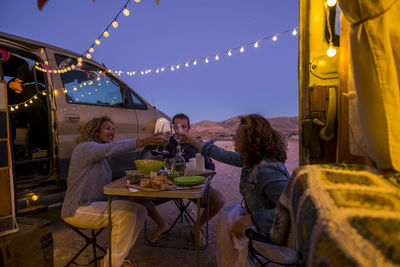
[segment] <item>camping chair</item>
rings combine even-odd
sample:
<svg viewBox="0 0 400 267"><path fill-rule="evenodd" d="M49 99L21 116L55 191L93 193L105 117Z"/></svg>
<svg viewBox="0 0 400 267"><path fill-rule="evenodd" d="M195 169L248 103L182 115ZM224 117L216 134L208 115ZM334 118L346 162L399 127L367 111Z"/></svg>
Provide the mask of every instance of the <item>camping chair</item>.
<svg viewBox="0 0 400 267"><path fill-rule="evenodd" d="M66 226L71 229L73 230L78 234L85 239L86 243L74 256L65 266L66 267L67 267L72 264L73 264L81 266L88 266L92 264L93 262L96 267L97 267L97 261L104 257L103 256L97 257L96 250L96 248L98 248L105 253L107 253L107 251L102 247L96 243L98 235L106 228L94 229L85 229L77 227L76 227L65 222ZM79 256L89 245L92 245L93 253L93 258L86 264L79 264L75 261ZM90 235L87 235L81 231L83 230L90 230Z"/></svg>
<svg viewBox="0 0 400 267"><path fill-rule="evenodd" d="M249 240L249 252L248 254L251 261L257 266L268 266L268 264L277 264L285 266L296 266L297 259L297 255L295 251L287 247L281 246L276 245L270 238L260 234L249 228L245 233Z"/></svg>

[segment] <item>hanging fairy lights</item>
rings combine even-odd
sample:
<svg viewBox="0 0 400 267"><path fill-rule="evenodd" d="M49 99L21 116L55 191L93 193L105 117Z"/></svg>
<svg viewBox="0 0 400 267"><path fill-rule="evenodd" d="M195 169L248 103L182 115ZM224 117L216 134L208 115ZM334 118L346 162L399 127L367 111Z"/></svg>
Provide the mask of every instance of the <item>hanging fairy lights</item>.
<svg viewBox="0 0 400 267"><path fill-rule="evenodd" d="M327 18L326 17L328 31L329 35L329 44L326 53L328 57L332 57L336 55L336 50L334 46L333 45L333 40L332 42L333 36L332 30L331 28L329 14L330 14L329 9L329 7L334 7L336 4L336 0L327 0L326 5L327 6L326 10L326 14Z"/></svg>
<svg viewBox="0 0 400 267"><path fill-rule="evenodd" d="M10 111L14 111L19 109L19 107L28 108L34 101L38 99L38 96L39 94L46 95L46 91L42 91L39 93L37 93L32 97L25 101L21 102L17 104L12 105L8 105L8 106L10 109Z"/></svg>
<svg viewBox="0 0 400 267"><path fill-rule="evenodd" d="M216 61L220 60L223 55L232 56L234 52L238 50L241 53L245 53L246 49L251 47L258 48L261 44L263 42L270 39L274 42L278 41L278 36L283 34L290 33L295 37L298 33L298 27L297 26L294 28L288 29L284 31L268 36L262 38L256 41L246 43L240 46L222 51L214 54L190 60L186 60L180 63L159 67L152 67L146 68L142 70L124 71L120 70L115 70L114 73L120 77L122 73L127 75L132 76L139 74L143 75L150 74L154 69L154 73L158 74L162 72L166 69L173 71L177 70L181 66L185 66L186 68L190 66L196 66L199 62L203 62L206 64L210 62L214 59Z"/></svg>
<svg viewBox="0 0 400 267"><path fill-rule="evenodd" d="M111 27L115 29L118 28L119 24L117 21L121 13L126 16L130 16L130 11L127 7L128 3L129 5L130 0L127 0L125 4L124 5L113 19L108 25L102 33L94 41L89 47L89 48L82 53L80 57L80 58L85 57L88 59L92 59L92 55L95 51L95 45L99 46L102 42L101 41L102 37L107 38L110 36L110 29ZM44 62L46 63L44 64L37 62L35 68L40 71L50 73L62 73L75 69L75 66L73 65L63 68L53 68L49 66L48 62ZM78 66L82 66L82 61L83 60L79 61ZM140 0L135 0L136 3L140 3L142 1Z"/></svg>

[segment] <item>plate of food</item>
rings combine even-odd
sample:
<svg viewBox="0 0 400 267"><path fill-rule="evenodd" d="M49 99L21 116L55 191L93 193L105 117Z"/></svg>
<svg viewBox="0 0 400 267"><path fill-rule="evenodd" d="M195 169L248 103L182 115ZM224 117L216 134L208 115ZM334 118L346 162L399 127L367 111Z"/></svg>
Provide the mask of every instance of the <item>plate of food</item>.
<svg viewBox="0 0 400 267"><path fill-rule="evenodd" d="M141 179L139 184L131 183L128 179L126 186L141 190L148 191L165 191L175 189L176 187L171 180L169 180L167 175L164 173L157 176L154 176L149 178L145 178Z"/></svg>

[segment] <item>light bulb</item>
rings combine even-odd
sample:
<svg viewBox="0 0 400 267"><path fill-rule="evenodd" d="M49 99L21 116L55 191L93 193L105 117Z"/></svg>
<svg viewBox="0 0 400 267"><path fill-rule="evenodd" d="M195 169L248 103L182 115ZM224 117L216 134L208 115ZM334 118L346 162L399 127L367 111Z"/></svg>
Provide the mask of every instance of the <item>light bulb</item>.
<svg viewBox="0 0 400 267"><path fill-rule="evenodd" d="M334 7L332 6L336 5L336 0L327 0L327 5L330 7Z"/></svg>
<svg viewBox="0 0 400 267"><path fill-rule="evenodd" d="M54 90L54 94L57 95L58 93L58 91L56 90Z"/></svg>
<svg viewBox="0 0 400 267"><path fill-rule="evenodd" d="M28 104L26 103L23 105L26 107L28 107Z"/></svg>
<svg viewBox="0 0 400 267"><path fill-rule="evenodd" d="M71 71L71 67L69 67L68 66L67 71Z"/></svg>
<svg viewBox="0 0 400 267"><path fill-rule="evenodd" d="M140 3L142 1L140 0L135 0L136 3Z"/></svg>
<svg viewBox="0 0 400 267"><path fill-rule="evenodd" d="M113 21L112 24L113 27L116 28L118 27L118 22L117 21Z"/></svg>
<svg viewBox="0 0 400 267"><path fill-rule="evenodd" d="M14 111L14 109L15 108L11 107L11 111Z"/></svg>
<svg viewBox="0 0 400 267"><path fill-rule="evenodd" d="M37 96L35 94L34 99L37 99Z"/></svg>
<svg viewBox="0 0 400 267"><path fill-rule="evenodd" d="M258 48L259 44L259 41L257 41L256 43L255 41L254 47L257 48Z"/></svg>
<svg viewBox="0 0 400 267"><path fill-rule="evenodd" d="M188 67L189 67L189 62L186 62L185 66Z"/></svg>
<svg viewBox="0 0 400 267"><path fill-rule="evenodd" d="M219 56L218 53L215 57L215 60L219 60Z"/></svg>
<svg viewBox="0 0 400 267"><path fill-rule="evenodd" d="M82 58L80 56L77 60L78 62L82 62Z"/></svg>
<svg viewBox="0 0 400 267"><path fill-rule="evenodd" d="M180 67L180 65L177 65L176 68L179 69Z"/></svg>
<svg viewBox="0 0 400 267"><path fill-rule="evenodd" d="M327 51L327 55L330 57L332 57L336 55L336 49L331 45L330 45Z"/></svg>
<svg viewBox="0 0 400 267"><path fill-rule="evenodd" d="M166 70L165 69L164 66L161 70L162 71Z"/></svg>
<svg viewBox="0 0 400 267"><path fill-rule="evenodd" d="M94 52L94 48L92 47L90 47L89 50L90 53L93 53Z"/></svg>
<svg viewBox="0 0 400 267"><path fill-rule="evenodd" d="M96 39L95 42L96 45L100 45L101 43L102 42L98 39Z"/></svg>
<svg viewBox="0 0 400 267"><path fill-rule="evenodd" d="M37 201L39 197L38 195L34 194L31 199L34 201Z"/></svg>
<svg viewBox="0 0 400 267"><path fill-rule="evenodd" d="M228 52L228 56L231 56L232 54L230 49Z"/></svg>
<svg viewBox="0 0 400 267"><path fill-rule="evenodd" d="M15 106L15 109L19 109L19 106Z"/></svg>
<svg viewBox="0 0 400 267"><path fill-rule="evenodd" d="M273 36L272 40L275 41L277 40L277 36L275 36L277 35Z"/></svg>
<svg viewBox="0 0 400 267"><path fill-rule="evenodd" d="M104 36L105 37L109 37L109 33L106 29L106 32L105 30L103 34Z"/></svg>
<svg viewBox="0 0 400 267"><path fill-rule="evenodd" d="M45 65L49 65L48 61L45 61Z"/></svg>
<svg viewBox="0 0 400 267"><path fill-rule="evenodd" d="M196 60L192 63L195 65L197 65L197 60Z"/></svg>
<svg viewBox="0 0 400 267"><path fill-rule="evenodd" d="M89 59L91 58L91 54L89 53L85 55L87 56L86 57Z"/></svg>
<svg viewBox="0 0 400 267"><path fill-rule="evenodd" d="M75 65L71 65L71 69L75 69Z"/></svg>
<svg viewBox="0 0 400 267"><path fill-rule="evenodd" d="M28 102L33 103L33 101L31 100Z"/></svg>
<svg viewBox="0 0 400 267"><path fill-rule="evenodd" d="M295 29L293 29L292 34L293 36L297 35L297 30Z"/></svg>
<svg viewBox="0 0 400 267"><path fill-rule="evenodd" d="M208 63L209 61L207 57L205 60L205 63Z"/></svg>
<svg viewBox="0 0 400 267"><path fill-rule="evenodd" d="M156 69L156 73L159 73L159 69Z"/></svg>
<svg viewBox="0 0 400 267"><path fill-rule="evenodd" d="M129 16L130 12L126 7L123 11L123 13L125 16Z"/></svg>
<svg viewBox="0 0 400 267"><path fill-rule="evenodd" d="M82 63L80 62L77 64L80 68L82 65Z"/></svg>
<svg viewBox="0 0 400 267"><path fill-rule="evenodd" d="M243 54L244 50L244 46L243 45L240 49L240 53L241 51Z"/></svg>
<svg viewBox="0 0 400 267"><path fill-rule="evenodd" d="M171 71L174 71L174 67L172 65L171 67Z"/></svg>

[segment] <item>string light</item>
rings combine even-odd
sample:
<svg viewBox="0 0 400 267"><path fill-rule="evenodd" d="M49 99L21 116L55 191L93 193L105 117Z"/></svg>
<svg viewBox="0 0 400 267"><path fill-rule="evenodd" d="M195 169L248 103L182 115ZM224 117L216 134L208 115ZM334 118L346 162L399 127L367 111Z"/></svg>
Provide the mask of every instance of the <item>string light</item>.
<svg viewBox="0 0 400 267"><path fill-rule="evenodd" d="M103 32L103 36L105 37L109 37L109 32L107 30Z"/></svg>
<svg viewBox="0 0 400 267"><path fill-rule="evenodd" d="M100 45L101 43L102 42L98 39L96 39L95 42L96 45Z"/></svg>
<svg viewBox="0 0 400 267"><path fill-rule="evenodd" d="M113 27L116 28L118 27L118 22L117 21L113 21L112 24Z"/></svg>
<svg viewBox="0 0 400 267"><path fill-rule="evenodd" d="M90 49L89 47L89 52L92 53L94 52L94 48L92 46Z"/></svg>
<svg viewBox="0 0 400 267"><path fill-rule="evenodd" d="M31 104L33 104L34 100L37 99L37 95L39 94L35 94L34 96L27 100L13 105L8 105L8 106L10 109L10 111L16 111L14 110L19 109L19 106L23 106L23 107L27 108L29 107L28 103ZM46 95L45 91L42 91L42 94L45 95ZM55 94L57 94L57 90L55 90Z"/></svg>
<svg viewBox="0 0 400 267"><path fill-rule="evenodd" d="M183 66L188 67L191 65L196 66L200 61L201 63L204 59L204 63L209 63L209 58L213 58L217 61L224 55L232 56L234 50L238 50L242 53L244 53L246 47L250 47L259 48L260 43L268 39L272 39L273 41L277 41L277 36L287 33L291 33L293 37L296 36L298 27L296 27L268 36L264 37L256 41L246 43L242 45L235 48L227 49L221 52L215 53L214 54L195 59L191 60L187 60L182 63L174 64L168 66L152 68L147 68L147 70L152 70L152 69L156 70L155 73L160 74L158 73L163 72L166 67L172 71L178 70L180 65L185 65ZM149 71L145 72L138 70L142 75L151 73ZM116 72L127 73L122 71L116 71Z"/></svg>
<svg viewBox="0 0 400 267"><path fill-rule="evenodd" d="M126 16L129 16L130 15L130 11L126 8L123 10L123 14Z"/></svg>
<svg viewBox="0 0 400 267"><path fill-rule="evenodd" d="M327 5L330 7L332 7L336 5L336 0L327 0Z"/></svg>
<svg viewBox="0 0 400 267"><path fill-rule="evenodd" d="M334 45L330 44L328 49L327 51L327 55L330 57L332 57L336 55L336 49L332 46Z"/></svg>

